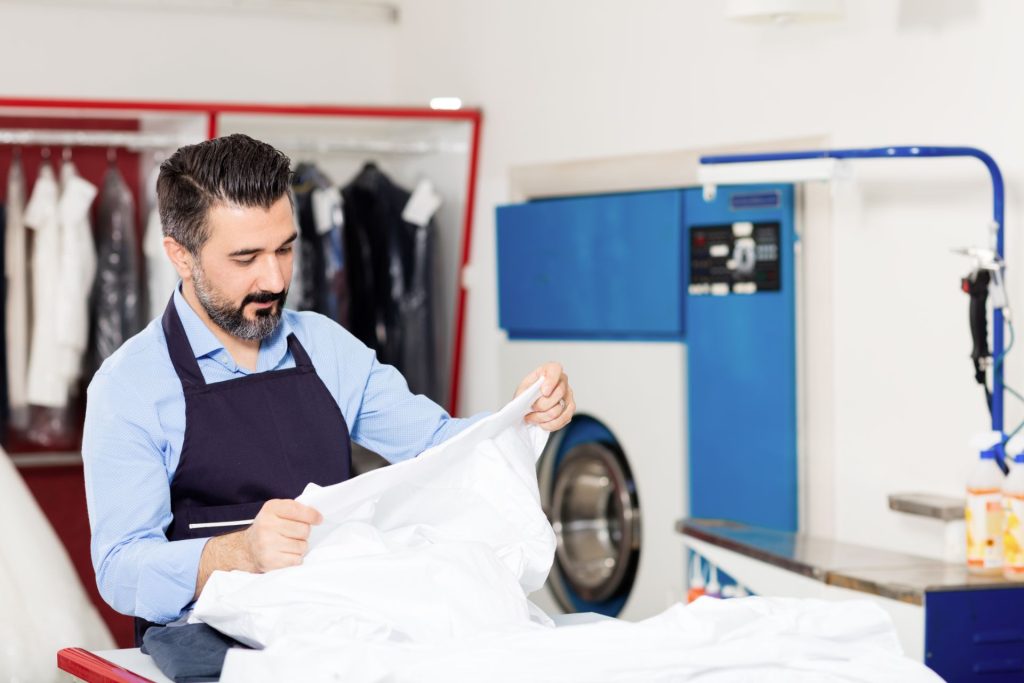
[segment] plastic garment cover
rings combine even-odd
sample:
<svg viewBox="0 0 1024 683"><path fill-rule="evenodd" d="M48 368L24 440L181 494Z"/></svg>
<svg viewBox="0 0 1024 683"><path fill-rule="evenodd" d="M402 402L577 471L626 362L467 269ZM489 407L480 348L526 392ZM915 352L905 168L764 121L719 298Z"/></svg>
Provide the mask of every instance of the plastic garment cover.
<svg viewBox="0 0 1024 683"><path fill-rule="evenodd" d="M97 273L92 294L92 332L91 369L95 369L126 340L141 330L145 321L144 303L141 297L141 284L135 227L135 206L130 190L118 170L112 167L106 174L101 192L96 231L99 256Z"/></svg>
<svg viewBox="0 0 1024 683"><path fill-rule="evenodd" d="M9 168L7 192L4 262L4 271L6 278L6 355L10 420L13 427L24 428L27 424L27 384L29 337L28 312L29 308L28 291L28 259L26 227L24 223L25 193L25 180L21 161L16 159Z"/></svg>
<svg viewBox="0 0 1024 683"><path fill-rule="evenodd" d="M265 646L290 633L319 633L338 640L437 642L510 626L535 627L526 595L542 586L553 562L555 536L540 506L535 467L548 435L521 420L539 393L539 382L502 410L416 458L325 488L309 485L299 500L320 510L326 520L310 535L310 551L301 566L259 574L215 571L197 602L191 619L204 622L250 646Z"/></svg>
<svg viewBox="0 0 1024 683"><path fill-rule="evenodd" d="M377 352L378 359L399 369L414 393L422 393L436 400L442 399L437 375L431 298L434 243L436 239L434 225L418 226L403 220L402 213L411 195L392 181L374 163L368 163L342 191L344 220L345 251L351 291L351 333Z"/></svg>
<svg viewBox="0 0 1024 683"><path fill-rule="evenodd" d="M479 681L517 683L525 681L617 682L784 683L938 683L942 680L926 666L902 655L893 624L882 608L868 601L830 602L817 600L754 597L730 600L702 598L688 607L678 605L657 616L639 623L612 620L553 629L510 629L504 632L483 632L468 638L437 643L339 640L308 632L283 637L264 651L229 650L221 678L222 683L281 680L410 683Z"/></svg>
<svg viewBox="0 0 1024 683"><path fill-rule="evenodd" d="M0 448L0 538L0 603L3 607L3 618L0 622L0 681L56 681L65 679L55 667L55 652L62 647L83 647L96 650L114 648L113 639L86 594L63 546L5 452Z"/></svg>

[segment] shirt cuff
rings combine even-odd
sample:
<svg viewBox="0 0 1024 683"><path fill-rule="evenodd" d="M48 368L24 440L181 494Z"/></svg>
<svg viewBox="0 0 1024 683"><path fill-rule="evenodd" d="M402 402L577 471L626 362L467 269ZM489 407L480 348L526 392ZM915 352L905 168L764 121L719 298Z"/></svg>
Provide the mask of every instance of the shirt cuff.
<svg viewBox="0 0 1024 683"><path fill-rule="evenodd" d="M177 619L194 598L200 560L204 547L210 538L200 538L162 543L150 550L140 570L136 598L135 615L155 623L166 623Z"/></svg>

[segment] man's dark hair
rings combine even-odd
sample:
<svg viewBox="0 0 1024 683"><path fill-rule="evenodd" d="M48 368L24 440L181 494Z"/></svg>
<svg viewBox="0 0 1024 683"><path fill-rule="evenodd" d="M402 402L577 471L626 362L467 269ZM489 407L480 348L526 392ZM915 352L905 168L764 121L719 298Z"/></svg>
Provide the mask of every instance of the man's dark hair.
<svg viewBox="0 0 1024 683"><path fill-rule="evenodd" d="M171 237L197 258L209 235L208 210L217 203L267 209L283 196L290 195L290 159L272 146L243 134L233 134L180 148L161 165L157 185L158 208L164 235Z"/></svg>

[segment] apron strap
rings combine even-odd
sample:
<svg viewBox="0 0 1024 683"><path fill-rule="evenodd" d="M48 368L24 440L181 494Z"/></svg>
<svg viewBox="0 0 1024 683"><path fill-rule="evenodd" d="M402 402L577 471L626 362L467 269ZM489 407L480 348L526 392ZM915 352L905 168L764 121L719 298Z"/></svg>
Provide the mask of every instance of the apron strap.
<svg viewBox="0 0 1024 683"><path fill-rule="evenodd" d="M288 345L296 364L296 367L313 367L310 358L304 348L298 340L294 333L288 335Z"/></svg>
<svg viewBox="0 0 1024 683"><path fill-rule="evenodd" d="M184 388L199 387L207 385L176 310L173 294L163 314L162 325L173 366Z"/></svg>

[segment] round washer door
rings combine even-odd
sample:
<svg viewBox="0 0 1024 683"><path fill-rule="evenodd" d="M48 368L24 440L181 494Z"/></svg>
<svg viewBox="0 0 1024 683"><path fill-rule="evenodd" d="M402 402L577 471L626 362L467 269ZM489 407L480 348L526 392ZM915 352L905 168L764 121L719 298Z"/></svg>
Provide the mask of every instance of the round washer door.
<svg viewBox="0 0 1024 683"><path fill-rule="evenodd" d="M549 584L560 605L568 612L591 611L614 617L621 611L633 585L640 552L640 511L636 488L625 453L609 429L594 417L579 415L552 439L541 461L540 479L542 500L557 538L557 549Z"/></svg>

